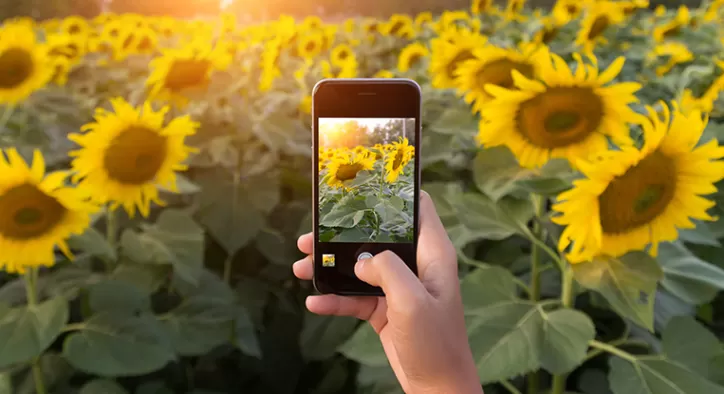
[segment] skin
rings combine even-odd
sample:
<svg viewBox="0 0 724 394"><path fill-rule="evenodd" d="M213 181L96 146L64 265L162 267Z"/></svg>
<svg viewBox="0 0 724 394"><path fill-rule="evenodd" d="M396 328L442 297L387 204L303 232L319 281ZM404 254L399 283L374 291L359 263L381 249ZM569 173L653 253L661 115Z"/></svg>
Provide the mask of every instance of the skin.
<svg viewBox="0 0 724 394"><path fill-rule="evenodd" d="M358 278L372 285L381 287L387 297L351 297L328 294L308 296L306 306L311 312L322 315L352 316L368 321L378 334L390 363L405 393L483 393L468 341L465 324L457 270L456 252L442 224L428 193L422 192L420 203L420 229L417 256L419 277L415 276L399 257L388 250L356 264L355 273ZM313 233L309 233L298 238L298 249L308 256L293 265L294 274L300 279L311 280L313 276Z"/></svg>

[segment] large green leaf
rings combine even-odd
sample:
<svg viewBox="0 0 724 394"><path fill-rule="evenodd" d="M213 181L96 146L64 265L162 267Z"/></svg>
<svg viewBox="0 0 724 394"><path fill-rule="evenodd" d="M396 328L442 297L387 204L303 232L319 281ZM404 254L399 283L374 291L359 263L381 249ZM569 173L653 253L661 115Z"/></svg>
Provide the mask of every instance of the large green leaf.
<svg viewBox="0 0 724 394"><path fill-rule="evenodd" d="M150 312L151 308L150 295L151 293L130 283L120 280L108 279L103 281L96 283L88 287L88 302L91 309L95 312L105 311L132 314L139 312Z"/></svg>
<svg viewBox="0 0 724 394"><path fill-rule="evenodd" d="M36 305L30 305L13 308L0 313L0 364L0 368L6 367L12 364L26 362L43 353L55 340L59 336L69 317L68 303L63 297L57 297Z"/></svg>
<svg viewBox="0 0 724 394"><path fill-rule="evenodd" d="M554 374L568 373L577 367L585 359L589 342L595 338L595 328L591 319L581 312L569 309L562 309L547 313L542 313L543 319L543 335L539 354L542 367Z"/></svg>
<svg viewBox="0 0 724 394"><path fill-rule="evenodd" d="M475 313L481 309L493 304L515 300L516 287L513 275L507 270L503 268L494 266L490 266L478 269L464 277L461 283L461 292L466 314Z"/></svg>
<svg viewBox="0 0 724 394"><path fill-rule="evenodd" d="M720 354L724 354L724 347L716 336L692 318L682 316L671 319L663 332L662 336L664 351L669 359L673 360L705 377L710 377L714 374L710 370L713 358Z"/></svg>
<svg viewBox="0 0 724 394"><path fill-rule="evenodd" d="M268 174L252 177L235 183L233 175L218 171L199 178L198 182L203 190L195 195L200 206L196 216L228 253L233 254L253 240L258 232L266 225L265 215L277 205L280 197L278 177Z"/></svg>
<svg viewBox="0 0 724 394"><path fill-rule="evenodd" d="M176 352L184 356L199 356L207 353L217 346L230 341L232 324L234 317L234 306L217 298L198 296L184 300L177 308L167 314L166 318L162 322L166 330L170 335L170 339Z"/></svg>
<svg viewBox="0 0 724 394"><path fill-rule="evenodd" d="M378 335L374 330L370 324L366 323L361 325L349 339L339 347L338 351L348 358L356 361L364 365L371 366L383 366L388 365L388 361Z"/></svg>
<svg viewBox="0 0 724 394"><path fill-rule="evenodd" d="M144 225L142 232L138 233L131 230L125 231L121 238L121 246L125 256L137 263L168 264L172 265L175 273L191 283L196 282L201 271L203 263L204 242L203 231L188 214L182 211L170 209L166 209L161 213L155 225Z"/></svg>
<svg viewBox="0 0 724 394"><path fill-rule="evenodd" d="M305 314L304 327L300 336L300 345L302 354L306 360L324 360L333 356L336 352L338 347L350 338L358 324L358 319L352 317L322 316L308 312Z"/></svg>
<svg viewBox="0 0 724 394"><path fill-rule="evenodd" d="M655 259L643 252L633 252L617 258L603 256L595 258L591 261L572 265L575 278L585 288L596 291L602 295L617 312L649 330L653 330L654 304L657 284L664 274Z"/></svg>
<svg viewBox="0 0 724 394"><path fill-rule="evenodd" d="M80 390L78 394L127 394L128 392L120 385L116 382L112 380L102 379L95 379L85 384Z"/></svg>
<svg viewBox="0 0 724 394"><path fill-rule="evenodd" d="M698 375L680 364L657 356L646 356L627 360L614 357L610 358L610 365L609 380L614 394L715 394L724 394L724 387L715 384Z"/></svg>
<svg viewBox="0 0 724 394"><path fill-rule="evenodd" d="M724 269L702 260L689 252L682 243L667 243L660 246L658 261L662 266L664 273L662 284L669 291L683 300L691 304L697 305L712 301L720 289L724 291Z"/></svg>
<svg viewBox="0 0 724 394"><path fill-rule="evenodd" d="M527 178L519 180L516 184L518 188L529 193L533 193L546 196L555 196L562 192L571 188L573 180L581 175L573 170L567 159L550 159L540 170L532 171L533 175Z"/></svg>
<svg viewBox="0 0 724 394"><path fill-rule="evenodd" d="M144 375L155 371L163 367L169 362L174 360L176 356L166 333L154 316L148 314L130 315L107 313L98 313L83 323L81 329L68 336L65 340L63 348L63 355L74 367L84 372L107 377Z"/></svg>
<svg viewBox="0 0 724 394"><path fill-rule="evenodd" d="M0 394L12 394L14 393L13 389L12 376L9 372L3 372L5 373L0 373Z"/></svg>
<svg viewBox="0 0 724 394"><path fill-rule="evenodd" d="M356 226L363 217L366 205L364 200L353 200L346 204L338 204L327 214L320 218L320 225L328 227L335 227L352 228Z"/></svg>
<svg viewBox="0 0 724 394"><path fill-rule="evenodd" d="M496 202L481 194L465 193L460 199L456 208L458 220L479 237L495 240L505 239L515 234L520 234L524 232L528 221L533 217L533 208L528 200L504 199Z"/></svg>
<svg viewBox="0 0 724 394"><path fill-rule="evenodd" d="M539 353L539 346L541 338L541 331L542 317L536 304L520 301L510 301L495 304L479 311L468 326L468 335L480 378L483 384L501 380L508 379L540 368Z"/></svg>
<svg viewBox="0 0 724 394"><path fill-rule="evenodd" d="M515 190L518 181L531 176L531 171L520 166L517 160L511 151L506 147L493 147L479 150L472 164L473 176L473 180L479 189L494 201L498 200L504 196L508 195Z"/></svg>

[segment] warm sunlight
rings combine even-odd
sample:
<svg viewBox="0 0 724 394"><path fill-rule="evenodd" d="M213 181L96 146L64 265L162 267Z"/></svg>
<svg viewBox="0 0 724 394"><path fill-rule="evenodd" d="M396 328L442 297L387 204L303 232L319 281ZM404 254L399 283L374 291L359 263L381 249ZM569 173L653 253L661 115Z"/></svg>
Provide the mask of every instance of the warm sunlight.
<svg viewBox="0 0 724 394"><path fill-rule="evenodd" d="M403 125L402 119L382 118L319 118L319 128L320 148L337 147L352 147L360 145L368 145L373 134L379 130L385 130L385 127L392 122L398 122Z"/></svg>

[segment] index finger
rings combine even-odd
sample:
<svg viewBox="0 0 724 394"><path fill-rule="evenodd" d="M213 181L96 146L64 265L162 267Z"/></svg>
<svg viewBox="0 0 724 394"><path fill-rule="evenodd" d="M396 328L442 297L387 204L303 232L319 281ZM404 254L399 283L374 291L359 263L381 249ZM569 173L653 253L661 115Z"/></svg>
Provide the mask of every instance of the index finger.
<svg viewBox="0 0 724 394"><path fill-rule="evenodd" d="M307 254L312 254L314 245L313 232L309 232L300 236L297 243L298 248L302 253Z"/></svg>

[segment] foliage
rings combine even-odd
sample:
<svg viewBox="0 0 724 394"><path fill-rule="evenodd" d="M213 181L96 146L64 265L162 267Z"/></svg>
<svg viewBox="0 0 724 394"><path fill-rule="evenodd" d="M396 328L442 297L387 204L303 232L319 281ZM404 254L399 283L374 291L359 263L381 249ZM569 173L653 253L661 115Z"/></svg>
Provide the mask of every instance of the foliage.
<svg viewBox="0 0 724 394"><path fill-rule="evenodd" d="M722 222L696 217L694 228L680 229L673 242L661 242L655 257L649 244L612 257L605 252L573 265L558 245L564 230L552 208L587 175L569 156L546 160L545 166L520 166L520 157L507 145L480 147L476 138L487 126L462 97L469 91L458 86L432 87L442 71L433 71L449 52L435 37L452 37L461 49L472 32L485 32L490 43L512 51L520 41L544 44L575 69L580 66L574 53L584 52L575 39L586 13L558 25L555 38L543 43L539 34L552 19L528 9L512 14L497 7L478 14L448 12L434 17L397 15L388 21L355 20L344 25L324 24L314 17L298 23L286 17L263 25L241 26L229 15L211 20L103 16L89 22L86 36L72 37L67 19L34 24L39 40L57 50L42 67L56 71L30 96L18 90L0 111L0 147L17 149L27 162L36 148L51 171L75 169L69 153L79 148L67 137L92 121L95 108L110 110L109 100L121 96L134 107L169 105L166 121L189 115L200 127L183 142L199 151L175 169L176 186L149 181L166 205L154 202L148 216L106 205L92 216L92 226L66 240L75 258L59 253L45 268L0 251L2 268L11 257L26 269L24 274L0 272L0 392L145 393L158 392L400 393L377 337L369 326L353 319L316 316L304 311L304 299L314 288L293 278L290 267L296 258L296 237L311 230L312 185L310 95L313 84L322 77L391 75L416 79L423 89L422 141L419 154L424 189L430 194L458 252L461 283L470 342L486 393L520 392L641 393L724 393L723 303L724 265L721 260ZM651 31L676 19L674 9L658 15L635 7L624 24L608 29L593 48L601 72L624 50L628 57L615 83L638 81L642 85L631 108L638 113L661 100L703 108L709 119L700 146L710 140L724 140L721 71L712 57L722 53L720 13L707 8L691 10L697 22L683 24L671 33L693 54L659 76L656 67L669 62L668 56L646 56L658 45ZM323 184L322 224L336 231L370 223L392 229L388 211L410 209L412 171L403 172L393 185L384 185L382 161L374 161L373 176L361 176L354 184L362 193ZM397 69L403 52L416 41L430 51L404 72ZM721 191L709 194L712 215L721 215L724 197ZM330 55L343 43L352 55L341 60ZM634 124L630 127L637 146L648 137ZM77 38L86 52L64 53ZM97 33L115 24L120 29L118 37ZM192 62L168 48L191 49ZM173 65L194 65L180 73L172 73ZM62 187L81 192L70 178ZM49 49L34 43L37 53Z"/></svg>

